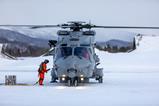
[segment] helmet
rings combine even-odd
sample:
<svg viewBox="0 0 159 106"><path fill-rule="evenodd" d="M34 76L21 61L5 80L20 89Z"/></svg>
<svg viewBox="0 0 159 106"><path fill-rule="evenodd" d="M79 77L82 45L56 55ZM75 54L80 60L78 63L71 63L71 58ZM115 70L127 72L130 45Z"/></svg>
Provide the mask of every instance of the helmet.
<svg viewBox="0 0 159 106"><path fill-rule="evenodd" d="M44 60L45 63L49 63L49 60L47 59Z"/></svg>

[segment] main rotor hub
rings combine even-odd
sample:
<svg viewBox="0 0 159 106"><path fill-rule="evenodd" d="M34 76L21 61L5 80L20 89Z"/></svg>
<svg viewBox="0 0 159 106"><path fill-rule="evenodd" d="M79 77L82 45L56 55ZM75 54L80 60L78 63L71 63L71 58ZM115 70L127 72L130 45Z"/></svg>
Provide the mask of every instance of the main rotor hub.
<svg viewBox="0 0 159 106"><path fill-rule="evenodd" d="M65 28L70 28L70 30L75 31L79 31L83 29L83 28L90 29L92 28L92 25L90 24L84 24L87 22L79 21L69 21L71 22L66 22L69 24L64 24L60 25L61 27L62 28L67 29Z"/></svg>

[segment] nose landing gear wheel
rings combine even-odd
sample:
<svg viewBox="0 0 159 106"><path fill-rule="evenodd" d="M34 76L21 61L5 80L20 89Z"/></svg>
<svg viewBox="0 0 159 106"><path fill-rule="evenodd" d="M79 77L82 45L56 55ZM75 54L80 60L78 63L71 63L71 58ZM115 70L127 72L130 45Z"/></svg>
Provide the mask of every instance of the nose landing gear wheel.
<svg viewBox="0 0 159 106"><path fill-rule="evenodd" d="M79 82L78 83L78 79L74 78L70 78L69 80L68 78L67 85L70 86L78 86Z"/></svg>
<svg viewBox="0 0 159 106"><path fill-rule="evenodd" d="M74 80L74 86L78 86L78 80Z"/></svg>

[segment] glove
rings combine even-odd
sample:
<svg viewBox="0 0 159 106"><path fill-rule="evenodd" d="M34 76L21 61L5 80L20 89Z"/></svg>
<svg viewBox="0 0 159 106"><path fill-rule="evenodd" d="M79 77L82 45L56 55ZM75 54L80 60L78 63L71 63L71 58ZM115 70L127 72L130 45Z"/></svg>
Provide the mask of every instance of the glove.
<svg viewBox="0 0 159 106"><path fill-rule="evenodd" d="M47 69L46 73L50 70L50 69L51 68Z"/></svg>

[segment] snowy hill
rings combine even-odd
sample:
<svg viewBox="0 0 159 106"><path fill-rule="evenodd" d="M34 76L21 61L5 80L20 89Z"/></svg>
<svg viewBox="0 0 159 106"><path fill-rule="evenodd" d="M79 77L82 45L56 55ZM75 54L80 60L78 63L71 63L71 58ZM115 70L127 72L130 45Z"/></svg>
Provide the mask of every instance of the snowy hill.
<svg viewBox="0 0 159 106"><path fill-rule="evenodd" d="M3 59L11 59L15 60L16 58L10 55L9 54L2 51L3 45L4 44L0 44L0 57L1 61Z"/></svg>
<svg viewBox="0 0 159 106"><path fill-rule="evenodd" d="M3 51L13 56L37 56L41 55L47 51L48 50L49 50L48 40L46 39L38 38L34 38L20 33L15 31L4 29L0 29L0 43L1 43L5 44L3 46Z"/></svg>
<svg viewBox="0 0 159 106"><path fill-rule="evenodd" d="M42 47L42 46L47 47L48 46L46 42L47 41L49 40L47 40L41 39L29 37L30 36L25 35L15 31L8 30L0 29L0 41L1 43L16 42L26 43L30 45L33 45L34 47L34 45Z"/></svg>
<svg viewBox="0 0 159 106"><path fill-rule="evenodd" d="M3 58L1 51L2 53L2 46L4 45L0 44L0 58Z"/></svg>
<svg viewBox="0 0 159 106"><path fill-rule="evenodd" d="M3 59L7 57L2 53L2 48L3 44L0 44L0 59Z"/></svg>
<svg viewBox="0 0 159 106"><path fill-rule="evenodd" d="M20 33L24 35L25 35L29 36L33 38L37 38L49 40L52 39L56 39L56 35L55 37L56 33L56 29L44 29L46 28L42 29L33 29L22 27L0 27L0 28L6 30L4 29L8 30Z"/></svg>
<svg viewBox="0 0 159 106"><path fill-rule="evenodd" d="M141 41L139 45L138 47L137 45L137 49L130 53L121 53L115 54L104 52L98 51L97 49L97 54L98 54L101 60L101 67L104 67L105 71L110 72L119 72L121 71L124 72L128 70L132 72L135 71L142 71L142 70L146 71L150 71L151 69L155 69L153 70L158 71L159 67L159 55L158 57L159 51L158 47L159 48L158 44L159 40L159 37L144 36ZM136 70L136 68L138 69L142 69L140 70ZM119 69L123 69L121 70L119 71Z"/></svg>

